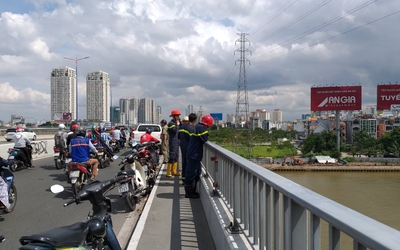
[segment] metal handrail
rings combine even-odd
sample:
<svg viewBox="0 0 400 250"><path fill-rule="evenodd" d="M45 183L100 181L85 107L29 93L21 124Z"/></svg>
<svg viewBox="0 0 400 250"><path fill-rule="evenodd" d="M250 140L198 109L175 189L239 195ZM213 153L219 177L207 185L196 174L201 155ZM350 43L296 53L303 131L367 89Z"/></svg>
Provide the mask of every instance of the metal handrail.
<svg viewBox="0 0 400 250"><path fill-rule="evenodd" d="M353 238L353 249L400 249L400 231L394 229L375 220L314 192L296 183L245 159L215 144L209 142L204 145L204 152L203 163L209 176L218 184L218 191L234 216L233 226L239 225L256 249L321 249L321 233L320 218L329 224L329 249L340 249L340 236L342 232Z"/></svg>

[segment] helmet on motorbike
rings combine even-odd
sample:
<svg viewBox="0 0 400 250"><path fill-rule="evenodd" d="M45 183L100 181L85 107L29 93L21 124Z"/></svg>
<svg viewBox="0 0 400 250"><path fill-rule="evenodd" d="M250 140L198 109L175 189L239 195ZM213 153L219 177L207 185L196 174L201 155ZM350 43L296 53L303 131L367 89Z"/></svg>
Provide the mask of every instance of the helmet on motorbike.
<svg viewBox="0 0 400 250"><path fill-rule="evenodd" d="M85 137L86 135L86 130L82 127L78 127L77 131L76 129L76 134L79 136Z"/></svg>
<svg viewBox="0 0 400 250"><path fill-rule="evenodd" d="M60 130L64 130L65 129L65 125L63 124L59 124L58 129Z"/></svg>
<svg viewBox="0 0 400 250"><path fill-rule="evenodd" d="M91 128L92 131L96 131L97 127L96 125L93 125Z"/></svg>
<svg viewBox="0 0 400 250"><path fill-rule="evenodd" d="M17 156L18 154L19 153L15 150L13 151L12 151L11 155L13 156Z"/></svg>
<svg viewBox="0 0 400 250"><path fill-rule="evenodd" d="M175 109L171 111L170 117L177 115L181 115L180 111L177 109Z"/></svg>
<svg viewBox="0 0 400 250"><path fill-rule="evenodd" d="M214 120L212 116L208 115L204 115L206 116L203 116L200 123L209 127L210 127L214 124Z"/></svg>
<svg viewBox="0 0 400 250"><path fill-rule="evenodd" d="M105 127L104 125L102 128L102 131L106 131L107 129L106 125Z"/></svg>
<svg viewBox="0 0 400 250"><path fill-rule="evenodd" d="M146 128L146 133L151 134L152 132L153 131L149 128Z"/></svg>
<svg viewBox="0 0 400 250"><path fill-rule="evenodd" d="M75 124L73 125L72 125L71 129L72 131L76 131L79 126L79 124Z"/></svg>
<svg viewBox="0 0 400 250"><path fill-rule="evenodd" d="M22 126L17 126L16 128L16 132L22 132L23 130Z"/></svg>

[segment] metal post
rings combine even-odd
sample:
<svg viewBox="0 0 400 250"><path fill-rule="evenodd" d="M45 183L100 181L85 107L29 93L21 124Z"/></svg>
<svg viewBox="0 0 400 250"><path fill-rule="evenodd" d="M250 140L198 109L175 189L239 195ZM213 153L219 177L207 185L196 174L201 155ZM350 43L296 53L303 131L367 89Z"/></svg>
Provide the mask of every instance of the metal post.
<svg viewBox="0 0 400 250"><path fill-rule="evenodd" d="M336 133L337 139L336 137L337 141L336 139L337 145L337 149L340 153L340 140L341 142L340 137L340 111L338 110L336 110Z"/></svg>
<svg viewBox="0 0 400 250"><path fill-rule="evenodd" d="M75 59L72 58L64 57L64 59L71 60L75 61L76 65L76 103L75 101L76 105L76 123L78 123L78 69L77 71L78 67L78 61L86 59L90 58L89 57L88 55L87 57L79 58L76 57Z"/></svg>

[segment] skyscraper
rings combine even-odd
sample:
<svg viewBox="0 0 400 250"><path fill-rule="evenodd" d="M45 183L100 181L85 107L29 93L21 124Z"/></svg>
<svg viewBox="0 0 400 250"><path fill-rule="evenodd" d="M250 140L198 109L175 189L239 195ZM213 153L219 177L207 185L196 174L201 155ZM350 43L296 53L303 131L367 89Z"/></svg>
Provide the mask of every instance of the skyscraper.
<svg viewBox="0 0 400 250"><path fill-rule="evenodd" d="M129 125L138 124L138 117L139 103L139 99L137 98L133 98L129 99L129 108L128 112L129 116L128 117Z"/></svg>
<svg viewBox="0 0 400 250"><path fill-rule="evenodd" d="M187 116L192 113L193 113L193 105L188 105L186 109L186 116Z"/></svg>
<svg viewBox="0 0 400 250"><path fill-rule="evenodd" d="M277 123L282 123L283 119L282 121L282 111L279 109L274 109L272 116L272 122Z"/></svg>
<svg viewBox="0 0 400 250"><path fill-rule="evenodd" d="M120 114L120 122L123 124L127 124L128 122L128 117L130 102L128 98L122 98L119 100Z"/></svg>
<svg viewBox="0 0 400 250"><path fill-rule="evenodd" d="M87 74L86 84L87 92L87 119L89 120L110 121L110 83L108 73L101 71L95 71Z"/></svg>
<svg viewBox="0 0 400 250"><path fill-rule="evenodd" d="M75 86L76 82L76 73L74 69L64 66L52 69L51 76L51 120L55 120L56 114L63 113L71 113L72 120L76 119L76 90Z"/></svg>
<svg viewBox="0 0 400 250"><path fill-rule="evenodd" d="M158 123L158 121L156 121L157 111L157 107L155 101L149 98L141 98L139 102L138 121L140 123Z"/></svg>

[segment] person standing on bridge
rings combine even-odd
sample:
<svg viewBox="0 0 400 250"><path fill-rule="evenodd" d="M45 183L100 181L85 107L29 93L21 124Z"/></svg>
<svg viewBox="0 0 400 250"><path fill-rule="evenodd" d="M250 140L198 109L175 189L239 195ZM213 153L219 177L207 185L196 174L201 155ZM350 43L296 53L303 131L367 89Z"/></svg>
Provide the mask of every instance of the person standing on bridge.
<svg viewBox="0 0 400 250"><path fill-rule="evenodd" d="M192 113L188 115L190 116L185 116L183 120L183 123L180 128L179 133L180 146L182 157L182 183L184 186L185 174L186 176L187 154L187 149L189 141L191 136L194 131L194 126L197 119L197 115L193 113Z"/></svg>
<svg viewBox="0 0 400 250"><path fill-rule="evenodd" d="M197 183L199 182L201 173L201 163L203 156L203 144L208 141L208 133L207 129L213 125L214 121L213 117L209 115L204 115L201 120L195 127L189 142L187 150L187 162L185 178L185 198L200 198L199 193L196 192Z"/></svg>
<svg viewBox="0 0 400 250"><path fill-rule="evenodd" d="M162 144L161 145L161 150L163 157L163 164L168 164L169 158L169 145L168 130L167 121L164 119L162 119L160 123L160 124L162 128L161 137ZM168 172L167 173L168 175Z"/></svg>
<svg viewBox="0 0 400 250"><path fill-rule="evenodd" d="M179 147L179 134L180 120L180 116L181 114L179 110L175 109L176 110L172 110L171 115L170 113L171 120L168 124L169 148L169 159L167 167L167 177L178 176L182 175L178 172Z"/></svg>

